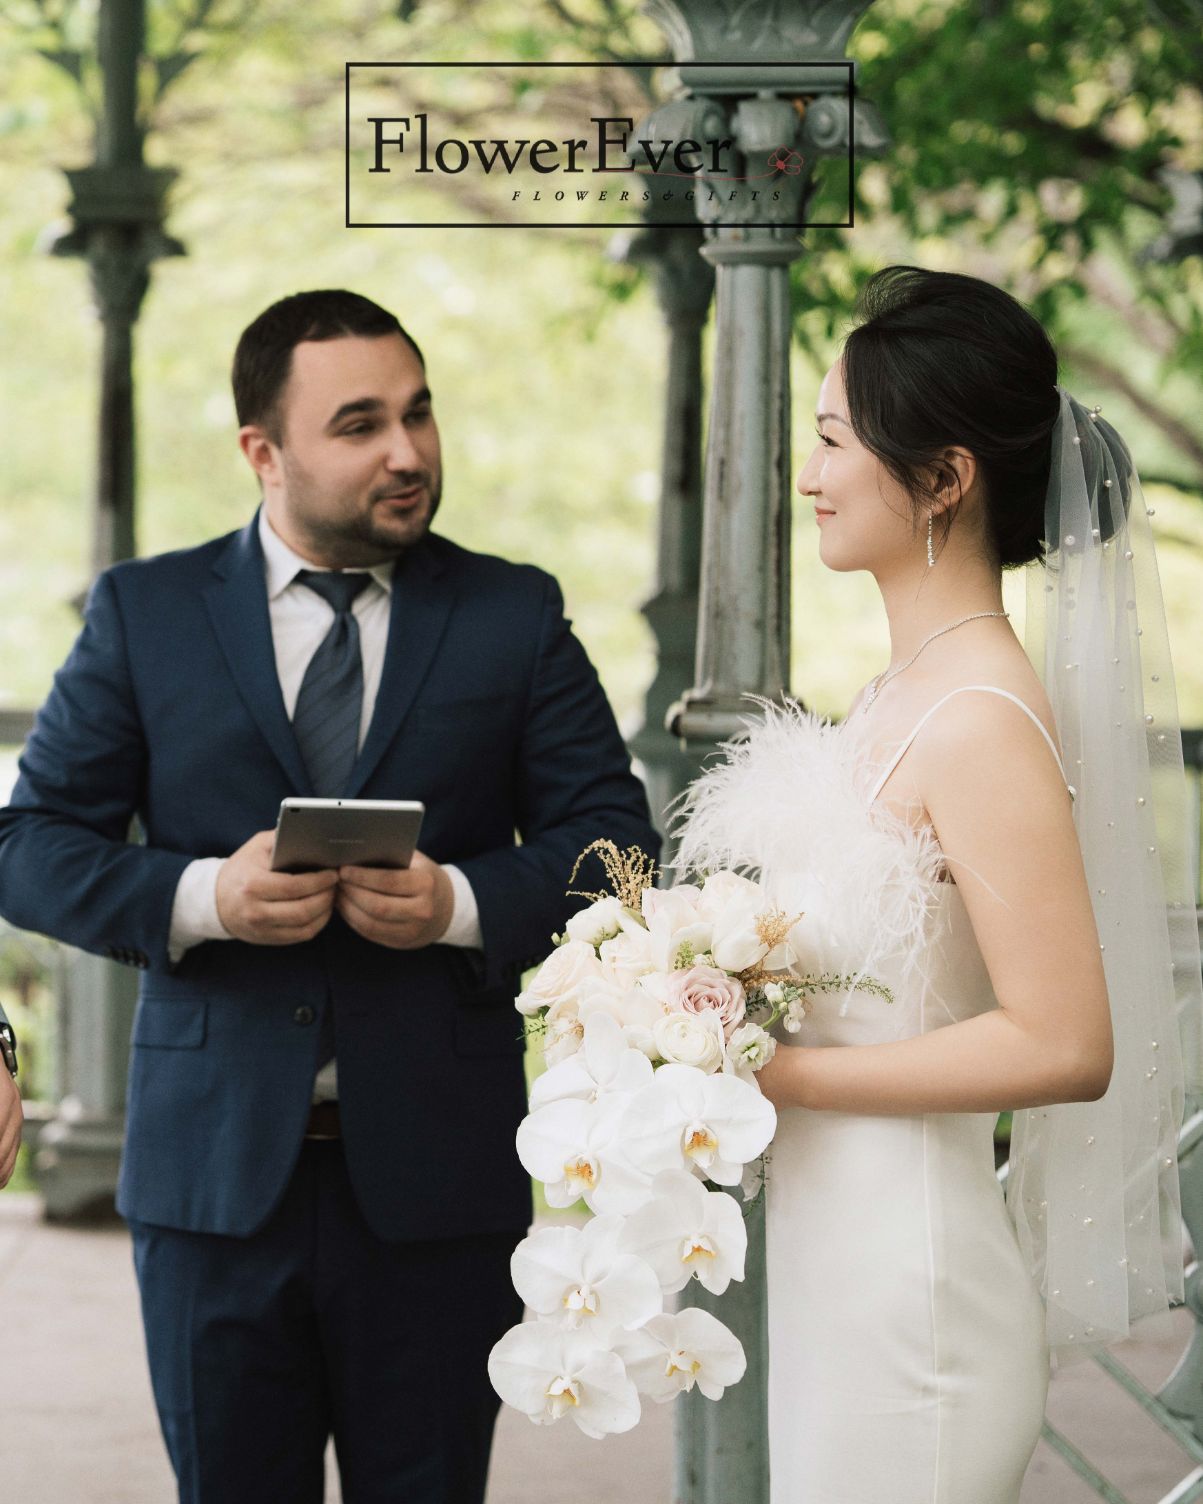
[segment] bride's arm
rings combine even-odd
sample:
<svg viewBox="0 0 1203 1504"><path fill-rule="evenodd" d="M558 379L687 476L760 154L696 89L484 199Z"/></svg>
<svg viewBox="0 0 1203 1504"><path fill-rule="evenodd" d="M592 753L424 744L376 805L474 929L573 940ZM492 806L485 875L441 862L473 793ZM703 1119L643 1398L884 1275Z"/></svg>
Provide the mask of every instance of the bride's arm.
<svg viewBox="0 0 1203 1504"><path fill-rule="evenodd" d="M1067 791L1048 747L1029 719L997 696L957 696L926 726L908 753L913 775L961 893L1000 1008L907 1040L866 1046L781 1048L757 1078L774 1104L863 1113L987 1112L1102 1096L1112 1068L1111 1022L1099 941Z"/></svg>

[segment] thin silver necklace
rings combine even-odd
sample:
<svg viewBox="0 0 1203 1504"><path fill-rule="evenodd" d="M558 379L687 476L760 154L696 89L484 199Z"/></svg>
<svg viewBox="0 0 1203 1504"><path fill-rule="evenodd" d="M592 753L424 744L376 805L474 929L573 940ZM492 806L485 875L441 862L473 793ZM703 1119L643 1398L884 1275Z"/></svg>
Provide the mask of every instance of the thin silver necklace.
<svg viewBox="0 0 1203 1504"><path fill-rule="evenodd" d="M971 621L988 617L996 617L1009 618L1010 613L1003 611L988 611L971 614L940 628L925 639L911 657L896 668L885 671L874 679L859 706L863 710L871 706L884 686L903 671L911 666L926 647L937 638Z"/></svg>

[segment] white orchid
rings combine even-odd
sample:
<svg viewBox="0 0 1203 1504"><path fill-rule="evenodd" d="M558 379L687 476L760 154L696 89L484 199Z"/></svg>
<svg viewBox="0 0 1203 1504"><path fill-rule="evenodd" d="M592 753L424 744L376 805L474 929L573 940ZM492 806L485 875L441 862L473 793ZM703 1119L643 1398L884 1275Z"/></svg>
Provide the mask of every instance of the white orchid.
<svg viewBox="0 0 1203 1504"><path fill-rule="evenodd" d="M542 1227L518 1245L511 1259L512 1284L527 1306L541 1317L564 1327L587 1327L604 1343L619 1329L634 1329L662 1311L663 1299L658 1275L642 1257L620 1246L626 1219L615 1216L593 1218L582 1227Z"/></svg>
<svg viewBox="0 0 1203 1504"><path fill-rule="evenodd" d="M511 1328L491 1350L487 1369L494 1388L503 1400L528 1415L537 1424L550 1424L567 1415L585 1435L596 1438L633 1429L640 1417L641 1409L635 1385L628 1377L621 1359L586 1332L559 1328L543 1322L530 1322Z"/></svg>
<svg viewBox="0 0 1203 1504"><path fill-rule="evenodd" d="M544 1184L546 1199L551 1207L566 1208L582 1197L595 1213L630 1213L645 1199L651 1176L629 1162L624 1124L627 1107L642 1095L642 1091L629 1098L625 1093L603 1096L593 1103L571 1097L549 1102L523 1119L517 1131L516 1142L519 1161L531 1176Z"/></svg>
<svg viewBox="0 0 1203 1504"><path fill-rule="evenodd" d="M623 1117L622 1135L632 1160L649 1176L669 1168L687 1168L723 1185L739 1185L743 1165L763 1152L775 1130L776 1112L757 1087L729 1074L708 1075L692 1067L669 1064L656 1071L651 1083L631 1098Z"/></svg>
<svg viewBox="0 0 1203 1504"><path fill-rule="evenodd" d="M567 922L565 929L570 940L583 942L595 948L605 941L619 934L625 911L617 897L607 895L574 914Z"/></svg>
<svg viewBox="0 0 1203 1504"><path fill-rule="evenodd" d="M540 967L528 986L515 1000L516 1008L526 1016L533 1016L544 1008L557 1003L572 1003L577 997L580 983L587 977L603 975L602 968L593 947L579 940L570 940L553 951Z"/></svg>
<svg viewBox="0 0 1203 1504"><path fill-rule="evenodd" d="M678 1312L653 1317L645 1326L616 1340L615 1346L639 1392L661 1404L697 1387L708 1399L720 1399L726 1387L741 1380L747 1367L742 1344L717 1318L701 1308L688 1307Z"/></svg>
<svg viewBox="0 0 1203 1504"><path fill-rule="evenodd" d="M715 1296L723 1293L732 1279L743 1280L747 1235L742 1213L735 1199L725 1192L707 1190L695 1176L683 1170L668 1170L654 1177L648 1202L623 1221L622 1246L652 1267L665 1294L679 1291L694 1277Z"/></svg>
<svg viewBox="0 0 1203 1504"><path fill-rule="evenodd" d="M653 1075L651 1063L645 1054L627 1045L622 1026L607 1012L594 1012L584 1019L581 1049L559 1063L555 1063L532 1083L529 1107L534 1111L554 1101L577 1097L586 1102L596 1101L602 1093L632 1093L649 1083Z"/></svg>

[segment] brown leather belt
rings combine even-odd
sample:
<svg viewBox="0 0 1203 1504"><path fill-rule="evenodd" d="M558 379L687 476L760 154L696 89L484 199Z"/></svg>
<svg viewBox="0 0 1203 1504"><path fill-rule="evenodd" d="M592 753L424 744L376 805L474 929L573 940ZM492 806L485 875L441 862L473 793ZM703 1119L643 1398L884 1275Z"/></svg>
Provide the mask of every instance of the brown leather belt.
<svg viewBox="0 0 1203 1504"><path fill-rule="evenodd" d="M311 1140L336 1140L341 1138L339 1104L337 1100L323 1100L312 1105L310 1111L304 1138Z"/></svg>

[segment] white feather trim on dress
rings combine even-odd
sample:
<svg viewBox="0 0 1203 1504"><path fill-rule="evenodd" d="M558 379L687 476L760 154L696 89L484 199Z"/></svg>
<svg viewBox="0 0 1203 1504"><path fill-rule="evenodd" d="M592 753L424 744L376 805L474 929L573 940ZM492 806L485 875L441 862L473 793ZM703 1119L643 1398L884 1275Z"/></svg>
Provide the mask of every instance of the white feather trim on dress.
<svg viewBox="0 0 1203 1504"><path fill-rule="evenodd" d="M805 915L795 933L815 959L815 969L873 976L904 989L924 972L923 956L933 940L929 919L940 898L942 853L930 826L919 829L880 805L867 806L872 769L840 726L792 702L757 701L764 718L749 717L747 735L723 744L723 758L706 769L673 806L673 833L680 841L677 862L679 878L726 867L759 878L780 909Z"/></svg>

